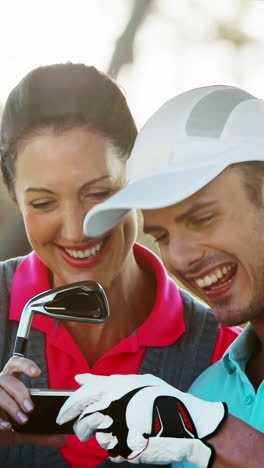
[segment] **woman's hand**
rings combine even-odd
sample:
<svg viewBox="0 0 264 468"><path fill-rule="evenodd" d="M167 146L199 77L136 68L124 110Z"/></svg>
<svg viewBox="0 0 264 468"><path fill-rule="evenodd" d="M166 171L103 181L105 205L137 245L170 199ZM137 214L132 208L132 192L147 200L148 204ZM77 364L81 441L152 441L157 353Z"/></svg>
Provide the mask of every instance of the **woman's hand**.
<svg viewBox="0 0 264 468"><path fill-rule="evenodd" d="M37 365L31 360L21 357L15 356L10 358L0 375L0 448L20 443L34 444L44 446L49 446L58 447L64 445L66 441L65 436L59 435L48 435L22 434L12 431L12 426L7 417L10 416L21 425L27 422L29 413L33 410L34 406L29 394L28 390L25 386L19 379L21 374L25 374L31 378L35 378L39 376L41 371Z"/></svg>
<svg viewBox="0 0 264 468"><path fill-rule="evenodd" d="M7 414L20 424L26 423L28 419L28 414L33 410L34 406L29 394L28 390L25 386L19 379L21 374L25 374L30 377L34 378L39 376L41 372L38 366L31 360L22 357L14 356L8 361L0 375L0 430L3 429L11 428L10 423L7 427L7 419L4 414Z"/></svg>

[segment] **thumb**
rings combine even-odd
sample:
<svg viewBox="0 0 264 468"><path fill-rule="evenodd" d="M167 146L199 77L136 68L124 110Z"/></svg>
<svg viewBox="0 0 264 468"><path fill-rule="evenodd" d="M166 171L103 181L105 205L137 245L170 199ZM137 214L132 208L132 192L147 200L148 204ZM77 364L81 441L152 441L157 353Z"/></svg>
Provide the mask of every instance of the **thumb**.
<svg viewBox="0 0 264 468"><path fill-rule="evenodd" d="M77 436L81 441L85 441L89 439L99 428L106 428L112 424L112 419L108 416L106 416L98 412L91 414L83 412L85 414L81 414L78 420L73 425L74 431Z"/></svg>
<svg viewBox="0 0 264 468"><path fill-rule="evenodd" d="M75 381L80 385L82 385L80 386L87 384L85 383L89 383L89 379L91 375L92 374L86 373L82 374L79 374L75 375Z"/></svg>
<svg viewBox="0 0 264 468"><path fill-rule="evenodd" d="M96 375L89 373L85 373L83 374L79 374L75 375L75 379L78 384L82 386L82 385L99 386L99 385L104 387L105 388L107 377L105 376Z"/></svg>

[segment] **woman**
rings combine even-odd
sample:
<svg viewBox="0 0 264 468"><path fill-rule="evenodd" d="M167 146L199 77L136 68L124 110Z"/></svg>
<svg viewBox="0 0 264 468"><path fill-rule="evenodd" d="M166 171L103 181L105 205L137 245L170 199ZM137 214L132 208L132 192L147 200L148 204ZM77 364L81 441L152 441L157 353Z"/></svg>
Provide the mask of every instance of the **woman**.
<svg viewBox="0 0 264 468"><path fill-rule="evenodd" d="M82 280L96 280L104 287L112 314L105 324L79 324L75 322L65 322L58 327L52 320L39 316L34 319L27 358L10 358L0 377L0 407L18 422L25 423L33 406L26 387L77 388L74 375L89 372L102 375L148 372L155 374L186 390L197 375L214 360L220 358L225 348L237 334L223 327L219 329L213 317L200 305L195 305L190 296L183 295L169 278L159 260L151 252L136 244L137 226L135 214L130 212L110 233L95 239L87 238L82 230L84 215L94 206L119 190L125 185L125 165L136 136L136 127L123 95L118 87L109 77L92 67L70 63L37 68L29 73L10 94L4 110L1 132L1 164L3 176L9 192L22 214L28 238L33 250L27 257L1 263L1 285L3 310L0 329L9 342L2 341L2 366L12 353L13 339L23 306L34 295L51 288ZM86 443L80 443L75 436L70 436L61 449L42 449L26 445L19 452L12 446L1 452L2 460L11 460L9 466L28 467L28 460L37 459L36 468L48 455L48 466L92 467L101 464L107 457L107 453L99 447L94 438ZM194 356L190 343L200 347L203 341L203 333L209 334L211 342L206 361L192 362L191 369L186 370L183 360ZM201 316L210 316L210 326L191 327L189 334L184 332L188 326L188 309L196 311L199 325ZM11 427L3 414L0 423L2 445L7 445ZM31 443L62 444L65 440L47 439L43 436L40 441L32 438ZM162 349L171 354L153 356ZM180 367L175 360L175 352L179 358ZM23 373L23 383L17 378ZM183 299L184 303L185 322L183 318Z"/></svg>

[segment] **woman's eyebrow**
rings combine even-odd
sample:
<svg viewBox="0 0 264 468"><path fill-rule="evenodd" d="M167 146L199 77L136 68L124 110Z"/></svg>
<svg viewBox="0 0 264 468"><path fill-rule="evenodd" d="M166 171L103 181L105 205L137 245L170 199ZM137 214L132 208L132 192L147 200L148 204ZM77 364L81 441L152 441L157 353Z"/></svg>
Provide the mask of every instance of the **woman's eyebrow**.
<svg viewBox="0 0 264 468"><path fill-rule="evenodd" d="M31 192L38 192L53 193L51 190L40 187L27 187L25 191L26 193Z"/></svg>
<svg viewBox="0 0 264 468"><path fill-rule="evenodd" d="M24 191L27 192L38 192L53 193L53 191L42 187L29 187ZM91 185L95 183L110 177L110 175L104 175L104 176L97 178L95 178L84 184L81 189L83 189L87 188Z"/></svg>
<svg viewBox="0 0 264 468"><path fill-rule="evenodd" d="M81 188L81 190L88 188L95 183L99 182L105 179L109 179L111 177L108 173L107 175L101 176L103 177L95 178L84 184Z"/></svg>

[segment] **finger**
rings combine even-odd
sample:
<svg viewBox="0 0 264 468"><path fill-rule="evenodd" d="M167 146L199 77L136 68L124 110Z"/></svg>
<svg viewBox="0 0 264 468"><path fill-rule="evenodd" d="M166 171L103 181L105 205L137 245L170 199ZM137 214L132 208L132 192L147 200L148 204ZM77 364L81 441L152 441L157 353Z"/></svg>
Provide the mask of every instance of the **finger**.
<svg viewBox="0 0 264 468"><path fill-rule="evenodd" d="M18 410L18 405L20 410L27 413L32 411L34 407L33 403L30 397L28 390L22 382L12 375L2 373L0 376L0 407L4 409L7 413L13 416L13 411Z"/></svg>
<svg viewBox="0 0 264 468"><path fill-rule="evenodd" d="M0 409L0 431L9 430L12 428L11 424L8 420L6 414L3 410Z"/></svg>
<svg viewBox="0 0 264 468"><path fill-rule="evenodd" d="M124 377L124 376L116 374L108 376L96 375L88 373L84 373L86 374L79 374L75 375L75 379L79 385L90 385L91 387L95 386L99 389L101 387L105 389L105 385L109 383L110 385L113 381L114 382L118 381Z"/></svg>
<svg viewBox="0 0 264 468"><path fill-rule="evenodd" d="M106 450L108 450L112 449L117 445L118 441L117 437L112 435L112 433L108 433L96 432L96 438L100 446Z"/></svg>
<svg viewBox="0 0 264 468"><path fill-rule="evenodd" d="M90 376L93 374L76 374L74 378L79 385L84 385L90 381Z"/></svg>
<svg viewBox="0 0 264 468"><path fill-rule="evenodd" d="M7 417L7 418L3 417L1 419L2 422L8 418L8 420L10 417L14 420L20 424L23 424L27 422L28 418L27 413L23 410L21 408L16 401L12 398L6 393L1 390L0 391L0 395L1 409L6 413ZM5 428L5 424L3 425L2 423L2 427ZM4 413L1 413L1 417L2 415Z"/></svg>
<svg viewBox="0 0 264 468"><path fill-rule="evenodd" d="M85 441L89 439L96 431L100 427L101 429L109 427L113 422L111 418L102 414L100 412L89 415L84 414L79 417L78 421L75 422L73 427L76 435L81 441Z"/></svg>
<svg viewBox="0 0 264 468"><path fill-rule="evenodd" d="M30 377L36 377L40 375L41 371L34 361L31 360L26 358L17 356L12 356L6 364L2 372L5 373L18 376L22 374L22 373L27 375Z"/></svg>
<svg viewBox="0 0 264 468"><path fill-rule="evenodd" d="M163 381L151 375L118 375L118 374L107 376L99 376L91 374L79 374L74 377L78 383L82 385L83 390L83 394L85 397L86 404L89 405L93 403L100 402L100 406L92 410L95 411L103 408L102 401L108 399L109 403L114 400L121 398L124 395L134 389L152 386Z"/></svg>
<svg viewBox="0 0 264 468"><path fill-rule="evenodd" d="M136 374L124 375L115 374L108 376L100 376L92 374L77 374L74 379L81 385L90 386L92 390L94 388L97 393L101 392L104 393L111 388L111 391L119 388L119 392L127 390L128 391L134 388L137 388L142 386L146 386L164 384L162 380L152 375L148 374L140 375Z"/></svg>
<svg viewBox="0 0 264 468"><path fill-rule="evenodd" d="M85 408L88 411L87 407L88 407L98 400L98 395L94 395L94 391L90 392L89 389L84 386L75 391L65 402L61 408L57 417L57 423L60 425L73 419L80 415ZM96 410L92 409L92 410L88 412L94 412ZM105 408L101 406L100 409Z"/></svg>
<svg viewBox="0 0 264 468"><path fill-rule="evenodd" d="M108 408L112 402L112 398L111 400L108 398L103 398L98 402L92 403L88 405L83 409L82 413L89 414L93 414L93 413L102 411Z"/></svg>
<svg viewBox="0 0 264 468"><path fill-rule="evenodd" d="M18 401L22 401L26 398L30 398L29 392L27 388L25 386L22 381L18 380L15 376L8 374L4 373L0 373L0 390L9 394L10 396Z"/></svg>

